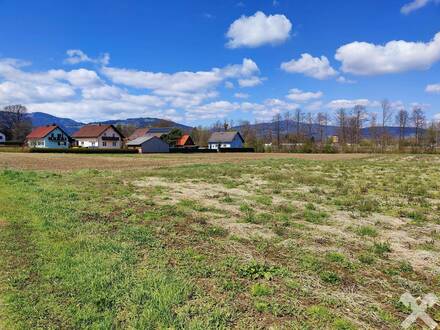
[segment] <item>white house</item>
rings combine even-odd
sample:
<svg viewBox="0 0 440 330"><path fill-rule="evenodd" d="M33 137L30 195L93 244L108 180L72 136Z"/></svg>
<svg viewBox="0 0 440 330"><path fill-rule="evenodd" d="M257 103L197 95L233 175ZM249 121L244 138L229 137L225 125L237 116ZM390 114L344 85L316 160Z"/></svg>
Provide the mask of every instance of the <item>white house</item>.
<svg viewBox="0 0 440 330"><path fill-rule="evenodd" d="M84 126L79 130L71 136L76 140L76 145L80 147L88 148L119 149L122 147L123 135L112 125L105 125L98 124L94 125L88 125Z"/></svg>
<svg viewBox="0 0 440 330"><path fill-rule="evenodd" d="M220 148L243 148L244 144L244 139L238 131L232 131L228 132L214 132L208 141L208 148L217 150Z"/></svg>
<svg viewBox="0 0 440 330"><path fill-rule="evenodd" d="M3 143L5 143L6 142L6 138L5 133L4 135L1 131L0 134L0 144Z"/></svg>

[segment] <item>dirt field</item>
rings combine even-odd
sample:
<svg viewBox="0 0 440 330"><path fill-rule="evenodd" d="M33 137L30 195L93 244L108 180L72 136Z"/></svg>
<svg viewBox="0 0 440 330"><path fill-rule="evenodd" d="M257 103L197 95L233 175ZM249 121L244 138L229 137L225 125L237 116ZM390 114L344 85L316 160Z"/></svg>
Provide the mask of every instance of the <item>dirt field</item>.
<svg viewBox="0 0 440 330"><path fill-rule="evenodd" d="M66 154L41 154L19 153L0 153L0 168L6 168L34 170L68 171L82 169L141 169L163 167L168 167L189 164L239 163L244 161L272 159L286 159L290 158L310 160L342 160L363 158L370 156L366 154L317 154L253 153L206 154L201 154L135 155L88 155Z"/></svg>

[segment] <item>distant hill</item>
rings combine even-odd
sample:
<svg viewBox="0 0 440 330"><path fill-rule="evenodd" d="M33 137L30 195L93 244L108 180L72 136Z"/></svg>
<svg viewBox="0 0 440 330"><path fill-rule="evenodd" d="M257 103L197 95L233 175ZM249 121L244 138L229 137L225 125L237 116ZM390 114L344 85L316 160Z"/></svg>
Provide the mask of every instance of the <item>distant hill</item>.
<svg viewBox="0 0 440 330"><path fill-rule="evenodd" d="M275 122L265 123L251 124L250 126L257 131L257 135L261 137L267 136L271 131L273 135L276 131L278 124ZM292 121L283 120L279 122L280 130L281 135L288 133L288 130L291 134L296 132L297 126L297 122ZM336 135L338 131L338 127L330 125L325 128L324 134L328 137L331 136ZM386 126L385 129L390 136L395 137L399 137L399 127L391 126ZM316 124L312 124L311 127L312 136L315 138L319 138L320 125ZM371 130L370 126L365 128L361 129L361 134L363 138L371 138ZM407 127L404 133L405 137L411 137L415 135L415 128L411 127ZM309 125L304 123L300 123L299 127L302 132L309 132L310 130ZM233 128L240 131L241 131L246 127L242 126L237 126Z"/></svg>
<svg viewBox="0 0 440 330"><path fill-rule="evenodd" d="M100 123L104 124L121 125L131 125L139 128L140 127L151 127L157 125L163 119L145 117L147 118L132 118L116 120L101 121ZM170 121L170 126L179 128L183 131L188 131L192 130L192 127L174 122Z"/></svg>
<svg viewBox="0 0 440 330"><path fill-rule="evenodd" d="M80 122L67 118L63 118L51 115L46 113L40 112L35 112L28 114L32 122L32 127L42 126L50 124L54 124L58 125L64 129L67 133L72 134L87 123ZM103 121L99 122L103 124L124 125L132 125L138 128L141 127L151 127L156 125L163 120L162 119L156 118L133 118L114 120ZM181 129L184 131L190 131L192 127L177 123L173 122L170 122L170 126L176 127Z"/></svg>
<svg viewBox="0 0 440 330"><path fill-rule="evenodd" d="M71 119L58 117L48 114L40 112L35 112L33 113L29 113L29 116L32 122L32 127L42 126L50 124L55 124L63 128L66 132L70 134L76 131L86 124Z"/></svg>

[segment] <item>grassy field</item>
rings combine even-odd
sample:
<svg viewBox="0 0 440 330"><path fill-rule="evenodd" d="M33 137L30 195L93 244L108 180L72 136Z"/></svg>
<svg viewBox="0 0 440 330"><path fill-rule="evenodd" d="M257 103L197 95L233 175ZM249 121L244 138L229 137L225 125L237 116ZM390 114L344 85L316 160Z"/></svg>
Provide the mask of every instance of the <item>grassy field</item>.
<svg viewBox="0 0 440 330"><path fill-rule="evenodd" d="M295 155L241 155L97 156L9 154L0 154L0 329L123 329L184 329L255 328L320 329L396 329L411 311L399 302L400 295L409 290L414 296L430 293L440 294L440 156L419 156ZM440 321L440 307L428 311L433 318Z"/></svg>

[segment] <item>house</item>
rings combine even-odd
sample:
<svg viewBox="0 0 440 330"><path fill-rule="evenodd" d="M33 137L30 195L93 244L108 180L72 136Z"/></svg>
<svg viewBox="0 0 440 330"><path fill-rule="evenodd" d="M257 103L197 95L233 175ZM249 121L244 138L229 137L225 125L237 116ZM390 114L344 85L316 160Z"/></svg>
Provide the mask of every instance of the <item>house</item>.
<svg viewBox="0 0 440 330"><path fill-rule="evenodd" d="M211 136L208 141L208 148L217 150L220 148L244 148L244 139L238 131L231 131L229 132L214 132Z"/></svg>
<svg viewBox="0 0 440 330"><path fill-rule="evenodd" d="M172 127L156 128L152 127L154 128L140 128L136 129L133 133L128 139L128 141L131 141L136 139L140 137L149 136L153 136L162 137L165 135L169 134L173 129Z"/></svg>
<svg viewBox="0 0 440 330"><path fill-rule="evenodd" d="M27 143L29 147L34 148L50 148L54 149L65 148L69 148L71 143L71 137L62 129L58 126L54 124L50 125L42 126L34 128L30 134L26 138Z"/></svg>
<svg viewBox="0 0 440 330"><path fill-rule="evenodd" d="M149 129L150 128L137 128L128 138L127 140L130 141L134 140L138 138L146 135Z"/></svg>
<svg viewBox="0 0 440 330"><path fill-rule="evenodd" d="M146 136L140 137L127 143L127 147L131 149L138 149L140 153L169 153L169 145L158 136L150 135L147 134Z"/></svg>
<svg viewBox="0 0 440 330"><path fill-rule="evenodd" d="M6 138L5 133L4 135L1 131L0 133L0 144L2 144L6 142Z"/></svg>
<svg viewBox="0 0 440 330"><path fill-rule="evenodd" d="M118 149L122 147L123 135L117 130L115 126L111 125L92 124L90 125L86 125L73 134L73 137L76 141L76 145L80 147L89 148L97 148Z"/></svg>
<svg viewBox="0 0 440 330"><path fill-rule="evenodd" d="M195 147L194 141L193 140L189 134L185 134L180 138L178 139L176 143L176 147L180 148L191 147Z"/></svg>

